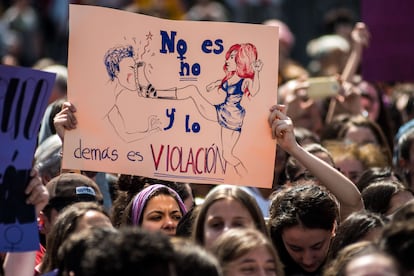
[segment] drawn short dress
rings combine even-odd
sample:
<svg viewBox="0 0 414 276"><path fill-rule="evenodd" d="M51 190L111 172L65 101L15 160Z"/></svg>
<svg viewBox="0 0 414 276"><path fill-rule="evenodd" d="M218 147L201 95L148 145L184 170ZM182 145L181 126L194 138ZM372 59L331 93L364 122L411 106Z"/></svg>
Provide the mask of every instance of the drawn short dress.
<svg viewBox="0 0 414 276"><path fill-rule="evenodd" d="M216 107L218 121L221 126L231 130L239 131L240 133L243 122L245 115L245 110L240 104L244 94L242 90L243 79L241 79L236 83L229 86L228 81L224 82L222 88L226 93L226 97L223 103L214 106Z"/></svg>

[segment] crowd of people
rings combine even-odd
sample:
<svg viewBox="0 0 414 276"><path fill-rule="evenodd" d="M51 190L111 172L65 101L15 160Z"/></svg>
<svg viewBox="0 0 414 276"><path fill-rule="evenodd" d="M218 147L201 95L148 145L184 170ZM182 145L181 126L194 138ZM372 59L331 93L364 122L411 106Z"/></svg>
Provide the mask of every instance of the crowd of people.
<svg viewBox="0 0 414 276"><path fill-rule="evenodd" d="M140 176L86 171L61 171L62 143L66 133L77 127L76 108L66 97L67 68L57 59L39 59L32 67L55 72L57 77L39 132L31 179L26 189L27 203L35 205L40 237L39 251L33 252L5 252L1 254L2 268L0 275L152 275L206 275L223 276L258 275L414 275L414 269L414 136L414 83L375 83L364 79L359 70L364 48L369 50L370 36L369 28L362 22L344 20L339 13L329 35L317 38L307 45L312 62L305 65L293 59L290 52L296 40L288 25L275 17L261 23L279 27L280 40L278 83L278 103L269 109L268 126L277 145L273 185L269 190L224 184L214 185L174 182ZM320 91L318 98L310 95L311 78L325 77L339 86L338 92L333 95ZM29 63L11 51L2 54L2 63L12 65ZM201 7L188 13L195 20L224 20L218 11L204 18L195 18ZM30 1L19 0L20 4L28 8ZM205 5L213 1L197 1L197 5Z"/></svg>

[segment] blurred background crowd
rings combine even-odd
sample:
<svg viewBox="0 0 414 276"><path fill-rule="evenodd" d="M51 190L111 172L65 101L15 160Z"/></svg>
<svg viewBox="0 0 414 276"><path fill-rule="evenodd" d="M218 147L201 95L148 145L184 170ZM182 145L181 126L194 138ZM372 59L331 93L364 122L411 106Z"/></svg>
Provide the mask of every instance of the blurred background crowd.
<svg viewBox="0 0 414 276"><path fill-rule="evenodd" d="M286 23L294 34L295 43L291 40L292 45L291 53L293 58L303 64L307 64L310 59L306 51L306 44L312 39L326 33L332 33L336 21L353 23L359 20L360 14L360 1L355 0L201 0L72 0L1 0L0 4L0 56L23 66L32 66L41 58L50 58L59 63L66 64L67 56L68 22L68 3L95 5L127 10L169 19L208 20L253 23L261 23L266 20L276 18Z"/></svg>

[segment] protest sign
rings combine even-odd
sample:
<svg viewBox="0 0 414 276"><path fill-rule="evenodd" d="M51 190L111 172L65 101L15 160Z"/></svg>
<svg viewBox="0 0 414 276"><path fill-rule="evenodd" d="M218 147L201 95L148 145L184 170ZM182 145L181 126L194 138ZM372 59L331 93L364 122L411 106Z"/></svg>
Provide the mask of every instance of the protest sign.
<svg viewBox="0 0 414 276"><path fill-rule="evenodd" d="M29 181L40 122L45 110L54 84L55 74L26 68L5 66L0 65L0 143L1 147L0 154L0 252L30 251L38 249L39 243L37 223L34 206L25 204L26 196L24 191Z"/></svg>
<svg viewBox="0 0 414 276"><path fill-rule="evenodd" d="M224 183L262 187L271 187L275 155L275 142L272 138L267 120L270 106L277 102L278 36L277 28L263 25L211 22L173 21L107 8L77 5L71 5L68 68L68 99L75 105L78 124L76 130L66 131L64 143L63 168L70 169L122 173L183 182L219 184Z"/></svg>

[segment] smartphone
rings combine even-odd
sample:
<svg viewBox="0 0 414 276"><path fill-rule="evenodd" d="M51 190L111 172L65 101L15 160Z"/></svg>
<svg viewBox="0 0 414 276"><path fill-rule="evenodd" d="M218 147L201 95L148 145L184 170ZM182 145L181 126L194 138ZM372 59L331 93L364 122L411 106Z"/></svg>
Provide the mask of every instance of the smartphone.
<svg viewBox="0 0 414 276"><path fill-rule="evenodd" d="M322 99L336 95L339 91L340 89L340 85L336 78L332 77L313 77L315 78L310 78L306 81L310 84L307 90L308 97L314 99Z"/></svg>

